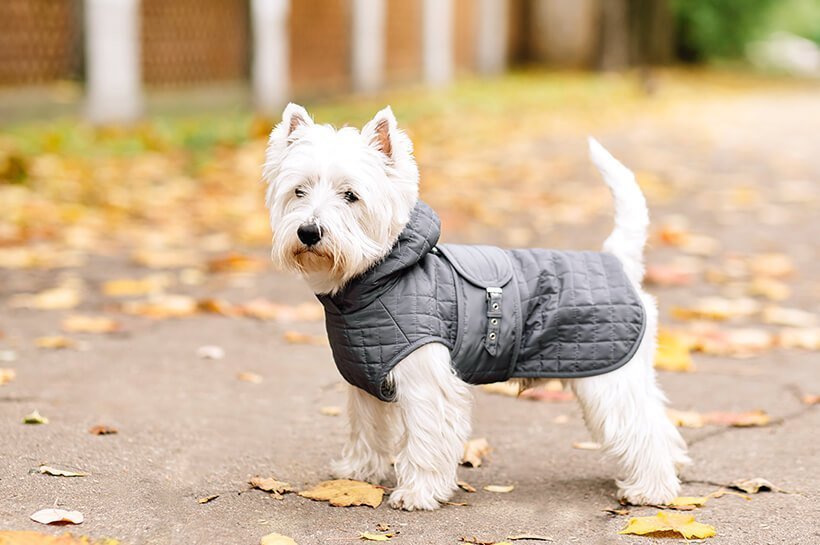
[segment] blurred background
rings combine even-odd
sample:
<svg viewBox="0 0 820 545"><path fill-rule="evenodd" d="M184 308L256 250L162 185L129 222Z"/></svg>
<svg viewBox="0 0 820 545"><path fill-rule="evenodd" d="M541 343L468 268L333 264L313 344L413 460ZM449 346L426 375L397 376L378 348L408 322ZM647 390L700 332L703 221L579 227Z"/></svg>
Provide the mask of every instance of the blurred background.
<svg viewBox="0 0 820 545"><path fill-rule="evenodd" d="M360 126L388 103L413 141L421 173L421 196L441 214L444 241L597 250L611 229L612 199L586 158L586 136L593 135L636 173L653 215L645 284L660 300L662 332L656 367L674 408L685 412L694 463L687 476L711 483L762 476L798 494L708 505L724 543L816 543L814 518L804 516L820 499L816 472L818 413L804 414L819 401L820 297L820 0L0 0L0 438L0 523L0 527L35 529L27 515L55 503L84 511L83 532L139 543L253 542L272 529L315 543L320 532L334 540L352 537L338 528L373 529L367 511L329 511L293 496L278 502L245 489L249 475L274 475L299 487L327 478L326 464L341 448L344 392L327 346L320 307L301 279L270 270L270 235L260 176L267 136L288 101L299 101L320 123ZM572 452L572 441L587 438L579 413L565 391L536 403L479 392L475 430L498 447L491 462L466 476L477 487L501 480L520 483L509 504L478 493L463 518L450 509L422 518L379 510L385 521L401 523L403 543L456 543L459 536L527 530L566 541L600 542L602 527L614 537L624 520L600 514L612 501L611 472L595 457ZM29 471L44 460L91 475L67 481ZM568 517L560 529L544 511ZM688 484L686 494L703 495L709 490ZM705 425L702 415L733 415ZM532 427L509 427L509 420L532 422ZM119 432L96 437L101 425Z"/></svg>

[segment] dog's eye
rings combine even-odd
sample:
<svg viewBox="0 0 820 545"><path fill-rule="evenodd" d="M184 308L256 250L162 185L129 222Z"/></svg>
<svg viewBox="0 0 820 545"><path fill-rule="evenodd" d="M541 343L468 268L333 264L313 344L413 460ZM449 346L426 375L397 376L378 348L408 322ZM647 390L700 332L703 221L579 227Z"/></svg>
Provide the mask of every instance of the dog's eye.
<svg viewBox="0 0 820 545"><path fill-rule="evenodd" d="M350 203L353 203L359 200L358 196L354 193L351 191L345 191L344 196L345 200Z"/></svg>
<svg viewBox="0 0 820 545"><path fill-rule="evenodd" d="M304 189L300 188L296 188L294 191L294 193L297 198L301 198L305 196L305 192Z"/></svg>

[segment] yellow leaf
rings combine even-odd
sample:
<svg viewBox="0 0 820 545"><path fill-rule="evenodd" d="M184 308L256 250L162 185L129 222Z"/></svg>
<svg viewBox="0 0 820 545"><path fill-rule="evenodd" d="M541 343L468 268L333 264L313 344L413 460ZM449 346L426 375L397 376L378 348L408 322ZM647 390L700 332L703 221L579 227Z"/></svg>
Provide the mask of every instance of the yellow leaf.
<svg viewBox="0 0 820 545"><path fill-rule="evenodd" d="M805 404L809 405L813 405L820 404L820 395L814 395L809 394L802 396L801 401ZM0 385L2 382L2 370L0 370Z"/></svg>
<svg viewBox="0 0 820 545"><path fill-rule="evenodd" d="M300 496L319 501L328 501L331 505L344 507L365 505L376 508L381 504L384 493L383 489L365 482L345 479L321 482L311 489L299 492Z"/></svg>
<svg viewBox="0 0 820 545"><path fill-rule="evenodd" d="M694 371L695 367L690 354L690 349L688 338L670 330L660 329L657 341L657 348L654 363L655 368L667 371L686 372Z"/></svg>
<svg viewBox="0 0 820 545"><path fill-rule="evenodd" d="M277 499L282 499L283 494L294 491L290 484L285 482L279 481L273 478L268 478L254 477L248 482L252 487L266 492L270 492Z"/></svg>
<svg viewBox="0 0 820 545"><path fill-rule="evenodd" d="M237 374L237 379L241 381L256 384L263 382L263 377L257 373L249 372L241 372Z"/></svg>
<svg viewBox="0 0 820 545"><path fill-rule="evenodd" d="M23 417L23 423L26 424L37 425L44 424L48 424L49 420L45 417L40 414L37 410L35 410Z"/></svg>
<svg viewBox="0 0 820 545"><path fill-rule="evenodd" d="M54 349L74 348L78 347L78 343L73 339L59 335L51 336L39 337L35 339L35 345L41 348Z"/></svg>
<svg viewBox="0 0 820 545"><path fill-rule="evenodd" d="M668 506L677 507L693 506L694 507L702 507L707 501L709 497L690 497L684 496L682 497L677 497L667 504Z"/></svg>
<svg viewBox="0 0 820 545"><path fill-rule="evenodd" d="M474 468L480 467L482 463L482 458L486 456L492 450L486 438L469 439L464 445L464 450L461 462L462 465L468 465Z"/></svg>
<svg viewBox="0 0 820 545"><path fill-rule="evenodd" d="M817 317L812 313L799 309L772 306L764 309L762 315L763 322L769 324L798 328L802 328L815 326L817 322Z"/></svg>
<svg viewBox="0 0 820 545"><path fill-rule="evenodd" d="M765 276L761 276L753 279L748 288L749 295L764 297L773 301L781 301L789 298L791 294L791 288L786 284L780 281Z"/></svg>
<svg viewBox="0 0 820 545"><path fill-rule="evenodd" d="M69 286L63 286L50 289L34 294L21 294L13 296L9 300L9 305L14 308L24 308L46 310L51 310L68 309L76 307L80 301L80 296L79 292L75 287Z"/></svg>
<svg viewBox="0 0 820 545"><path fill-rule="evenodd" d="M229 254L209 260L208 265L208 270L213 273L238 272L257 272L262 270L266 267L267 262L261 259L255 257L237 253L229 253Z"/></svg>
<svg viewBox="0 0 820 545"><path fill-rule="evenodd" d="M195 266L199 264L199 259L193 252L189 251L170 249L143 249L135 251L132 255L132 258L136 264L147 267L157 269L180 268Z"/></svg>
<svg viewBox="0 0 820 545"><path fill-rule="evenodd" d="M699 428L703 427L705 424L704 418L702 414L694 411L679 411L668 407L667 411L667 415L672 422L678 427Z"/></svg>
<svg viewBox="0 0 820 545"><path fill-rule="evenodd" d="M368 541L389 541L391 536L384 534L379 534L368 532L363 532L359 534L360 539Z"/></svg>
<svg viewBox="0 0 820 545"><path fill-rule="evenodd" d="M7 384L14 380L16 377L16 373L15 369L7 368L0 368L0 386Z"/></svg>
<svg viewBox="0 0 820 545"><path fill-rule="evenodd" d="M196 300L190 296L184 295L160 294L144 300L132 301L127 301L122 304L122 311L128 314L144 316L156 319L175 318L190 316L194 314L198 311L198 304Z"/></svg>
<svg viewBox="0 0 820 545"><path fill-rule="evenodd" d="M324 406L320 408L320 414L327 416L339 416L341 413L341 408L336 406Z"/></svg>
<svg viewBox="0 0 820 545"><path fill-rule="evenodd" d="M101 316L78 315L74 314L67 317L62 321L62 329L67 332L96 333L107 333L121 330L121 325L115 320L109 317Z"/></svg>
<svg viewBox="0 0 820 545"><path fill-rule="evenodd" d="M778 278L790 276L794 273L794 263L790 256L780 253L769 253L754 256L750 262L750 268L753 274L762 276Z"/></svg>
<svg viewBox="0 0 820 545"><path fill-rule="evenodd" d="M726 425L734 427L752 427L767 426L771 421L771 417L764 411L758 410L740 413L728 412L712 412L704 415L704 421L708 424Z"/></svg>
<svg viewBox="0 0 820 545"><path fill-rule="evenodd" d="M507 382L502 382L486 384L481 385L480 388L484 391L489 393L503 395L513 397L518 397L521 391L520 386L517 382L511 381L505 381Z"/></svg>
<svg viewBox="0 0 820 545"><path fill-rule="evenodd" d="M298 545L296 541L289 537L276 533L271 533L261 538L260 545Z"/></svg>
<svg viewBox="0 0 820 545"><path fill-rule="evenodd" d="M630 518L626 527L618 533L625 534L644 535L663 532L674 532L688 539L694 538L701 539L712 537L716 534L715 527L697 522L695 517L687 514L676 513L658 512L655 516L639 517Z"/></svg>
<svg viewBox="0 0 820 545"><path fill-rule="evenodd" d="M509 493L514 489L514 485L487 485L482 488L486 491L497 493Z"/></svg>
<svg viewBox="0 0 820 545"><path fill-rule="evenodd" d="M820 350L820 328L785 328L779 334L777 340L779 345L785 348L798 348L808 350Z"/></svg>
<svg viewBox="0 0 820 545"><path fill-rule="evenodd" d="M170 279L167 275L161 274L157 274L138 279L117 279L105 282L102 288L103 293L108 296L115 297L138 296L153 294L163 291L170 283Z"/></svg>
<svg viewBox="0 0 820 545"><path fill-rule="evenodd" d="M758 312L760 308L760 303L752 299L744 298L729 299L715 296L699 299L692 307L673 307L672 311L672 315L681 320L704 319L720 321L751 316Z"/></svg>
<svg viewBox="0 0 820 545"><path fill-rule="evenodd" d="M581 442L575 442L572 444L573 448L584 450L601 450L601 444L597 442L589 441L583 441Z"/></svg>

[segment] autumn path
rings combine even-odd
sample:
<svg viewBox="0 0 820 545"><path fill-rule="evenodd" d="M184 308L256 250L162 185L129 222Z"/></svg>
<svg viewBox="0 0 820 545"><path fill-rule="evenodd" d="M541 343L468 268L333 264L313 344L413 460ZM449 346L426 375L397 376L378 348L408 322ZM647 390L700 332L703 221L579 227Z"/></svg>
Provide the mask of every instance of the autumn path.
<svg viewBox="0 0 820 545"><path fill-rule="evenodd" d="M617 508L611 466L596 452L572 447L589 439L575 402L522 400L477 390L473 437L486 437L494 449L480 469L462 468L459 475L480 492L458 492L452 505L433 513L403 513L386 507L339 508L287 494L280 501L246 484L252 476L275 477L302 489L328 478L327 463L340 450L345 428L332 408L345 406L343 391L326 346L311 295L300 281L270 271L266 259L268 234L257 180L264 140L245 136L200 150L183 136L148 127L137 134L91 136L73 128L53 127L51 150L27 128L10 131L0 150L23 164L24 179L0 184L0 382L0 482L0 530L63 531L31 522L28 515L48 506L82 511L86 521L71 531L130 544L253 544L270 531L290 535L303 545L355 541L360 533L389 524L395 544L455 544L464 536L491 543L516 534L541 534L561 543L651 543L652 538L618 535L628 518L602 511ZM817 544L820 509L820 412L803 397L820 394L820 344L815 317L820 310L820 154L820 89L805 84L758 81L736 77L669 74L660 77L655 97L641 97L629 80L568 76L518 76L490 84L466 84L445 95L387 97L414 137L422 169L422 195L441 212L446 240L597 249L610 228L610 198L585 159L585 134L593 133L637 173L651 203L654 236L647 257L668 335L685 350L666 354L672 365L685 365L686 345L693 349L694 371L659 373L674 410L699 412L683 416L693 426L706 412L728 421L747 411L764 410L770 424L740 428L719 423L684 429L694 463L685 472L684 495L705 496L720 484L759 476L793 493L714 497L691 514L718 529L712 544ZM312 113L320 120L362 122L378 101L325 106ZM42 464L89 474L70 478L31 473ZM23 417L36 409L50 421L43 425L23 425ZM516 486L504 494L480 490L489 484ZM94 425L112 426L117 434L91 435ZM629 516L654 515L658 509L632 507ZM693 322L694 314L729 320ZM70 345L62 349L37 347L38 343Z"/></svg>

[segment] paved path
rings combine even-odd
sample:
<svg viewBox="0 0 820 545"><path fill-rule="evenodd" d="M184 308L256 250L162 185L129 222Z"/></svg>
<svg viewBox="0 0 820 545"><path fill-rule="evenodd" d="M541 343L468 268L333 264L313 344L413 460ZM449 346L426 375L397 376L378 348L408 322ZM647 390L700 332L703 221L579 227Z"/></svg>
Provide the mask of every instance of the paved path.
<svg viewBox="0 0 820 545"><path fill-rule="evenodd" d="M28 515L41 508L55 506L83 511L87 522L71 530L95 537L113 537L127 544L250 544L271 531L293 536L301 545L351 542L380 523L399 531L394 543L447 545L469 535L488 541L523 533L549 535L558 543L652 543L653 539L617 535L627 520L602 511L616 506L612 467L597 452L573 449L572 442L589 440L575 404L524 401L478 391L475 396L475 437L487 437L495 450L480 469L461 468L460 477L478 488L488 484L515 484L511 494L458 493L453 501L468 503L429 513L404 513L386 507L342 509L288 495L280 502L245 485L251 475L274 476L301 488L327 478L327 462L341 450L344 418L320 415L320 406L344 406L343 391L326 346L287 344L282 335L289 330L321 335L321 322L285 324L211 315L157 321L117 314L126 332L109 336L75 335L91 344L87 351L37 349L32 339L57 332L66 312L9 309L4 302L15 293L54 286L60 271L0 270L0 349L15 349L19 360L4 365L17 369L17 379L0 390L0 529L58 531L29 522ZM658 123L649 114L599 127L598 134L617 156L643 174L657 227L677 214L688 217L691 231L719 239L722 248L704 263L720 267L724 255L778 251L791 255L796 265L792 298L780 304L820 311L818 272L820 221L820 94L814 90L719 97L690 106L679 104ZM757 494L749 502L733 495L713 500L695 516L717 528L714 544L811 544L820 542L820 438L820 410L800 403L799 394L820 393L820 352L772 349L753 359L696 356L697 372L659 374L674 407L704 412L764 409L778 421L769 427L743 429L710 426L684 430L694 464L684 472L686 495L701 495L716 488L701 481L724 482L762 476L795 494ZM203 285L184 289L192 295L242 301L258 297L294 304L312 299L299 280L266 271L252 276L209 275ZM504 174L505 165L539 159L583 165L584 144L579 135L548 135L518 143L516 150L490 150L476 159ZM528 236L544 246L597 248L609 229L605 209L575 225L557 220ZM95 294L105 279L145 275L120 253L93 257L79 272L89 287L79 310L107 313L112 301ZM463 212L455 209L444 220L455 226L453 239L507 243L513 226L463 228ZM725 289L700 281L689 287L655 289L667 323L670 308ZM600 196L599 181L588 168L570 176L564 191L576 196ZM89 472L88 477L69 479L29 473L42 463ZM219 362L197 358L198 346L221 345L227 356ZM678 251L656 244L649 252L649 263L668 262ZM51 421L45 426L23 426L21 417L36 408ZM101 422L118 428L116 436L92 436L87 429ZM448 207L446 190L434 186L429 199ZM259 385L235 379L244 370L262 376ZM633 515L654 515L654 508L631 508ZM215 493L220 497L204 505L196 500ZM264 258L265 249L250 250Z"/></svg>

